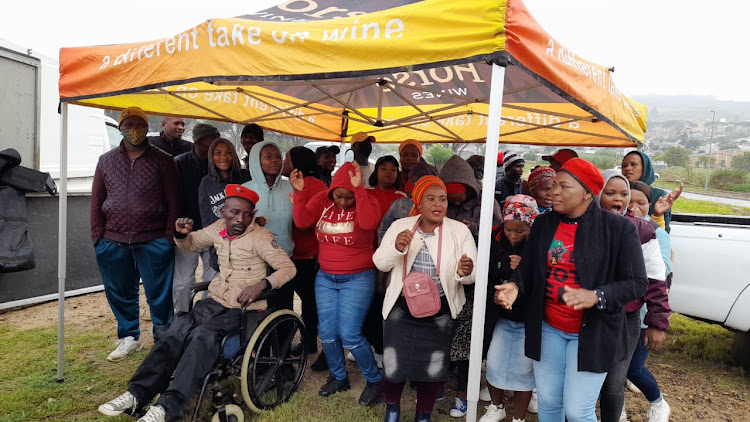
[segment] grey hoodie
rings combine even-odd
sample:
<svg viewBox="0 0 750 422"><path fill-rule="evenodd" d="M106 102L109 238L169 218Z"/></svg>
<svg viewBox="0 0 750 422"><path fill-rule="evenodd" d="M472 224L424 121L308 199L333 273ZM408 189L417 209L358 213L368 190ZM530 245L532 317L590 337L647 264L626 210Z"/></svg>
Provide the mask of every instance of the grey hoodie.
<svg viewBox="0 0 750 422"><path fill-rule="evenodd" d="M256 216L266 217L268 221L265 227L271 231L277 243L291 257L294 249L294 242L292 238L292 226L293 222L292 211L292 205L286 193L293 194L293 189L289 181L282 178L281 171L277 176L273 185L269 187L260 165L260 153L265 146L272 145L278 149L277 145L270 141L263 141L253 146L249 154L249 167L252 179L242 185L256 192L259 196L259 200L256 206Z"/></svg>
<svg viewBox="0 0 750 422"><path fill-rule="evenodd" d="M479 224L481 209L481 188L474 176L473 169L469 163L458 155L454 155L448 160L440 171L439 176L446 185L452 183L460 183L467 186L467 200L460 205L456 206L449 203L446 216L457 221L467 220L471 223L469 227L473 236L477 241L479 233ZM501 206L494 200L493 219L493 226L502 224Z"/></svg>
<svg viewBox="0 0 750 422"><path fill-rule="evenodd" d="M203 227L207 227L221 217L220 211L225 201L225 196L224 191L227 184L241 184L249 180L249 172L240 168L240 163L234 146L229 140L222 138L218 138L212 142L208 152L209 162L207 175L202 178L199 188L198 196L201 219ZM230 176L227 180L221 181L218 171L212 159L215 147L220 143L226 145L233 153L233 162Z"/></svg>
<svg viewBox="0 0 750 422"><path fill-rule="evenodd" d="M624 209L621 211L621 215L625 215L629 204L631 195L630 190L629 183L626 177L619 171L610 169L602 172L602 174L604 181L604 187L602 190L595 198L597 204L601 206L601 198L608 183L610 179L614 178L618 178L622 179L625 183L627 187L628 194Z"/></svg>

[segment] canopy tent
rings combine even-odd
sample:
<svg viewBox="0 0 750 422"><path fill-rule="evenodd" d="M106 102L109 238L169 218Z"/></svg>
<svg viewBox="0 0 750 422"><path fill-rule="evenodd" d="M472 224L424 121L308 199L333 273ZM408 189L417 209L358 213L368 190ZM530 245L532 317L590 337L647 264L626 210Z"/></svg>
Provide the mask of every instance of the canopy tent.
<svg viewBox="0 0 750 422"><path fill-rule="evenodd" d="M60 55L60 95L63 106L61 157L67 157L67 103L119 110L129 106L140 106L146 113L246 123L256 122L268 130L314 139L341 141L362 130L376 136L378 142L399 142L410 137L425 142L486 142L484 174L495 174L498 143L633 147L643 142L646 125L646 108L619 93L609 69L580 58L542 30L520 0L395 0L368 6L384 8L370 13L351 12L332 20L277 22L273 13L229 19L212 19L167 39L130 44L62 49ZM476 418L489 249L494 180L484 180L472 344L471 378L468 421ZM66 162L61 161L59 262L60 308L58 379L62 379L66 224ZM298 3L319 5L323 1L289 1L278 9L302 11ZM326 14L320 11L306 15L320 18ZM348 9L333 7L338 13Z"/></svg>

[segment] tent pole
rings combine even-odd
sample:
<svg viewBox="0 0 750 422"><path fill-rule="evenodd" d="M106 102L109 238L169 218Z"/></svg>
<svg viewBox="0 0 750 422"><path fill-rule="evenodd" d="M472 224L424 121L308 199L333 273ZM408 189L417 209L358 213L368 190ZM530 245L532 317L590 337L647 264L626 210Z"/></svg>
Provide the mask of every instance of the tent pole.
<svg viewBox="0 0 750 422"><path fill-rule="evenodd" d="M480 224L477 261L475 264L476 272L475 291L472 323L468 391L468 409L466 417L466 422L475 422L477 418L477 410L481 372L484 326L491 241L491 231L494 205L495 201L495 179L500 131L501 115L504 85L505 67L493 62L492 69L484 168L484 177L482 185Z"/></svg>
<svg viewBox="0 0 750 422"><path fill-rule="evenodd" d="M58 240L58 339L57 362L57 372L56 381L59 383L64 381L63 373L64 355L64 325L65 293L67 246L67 192L68 124L68 104L62 101L61 106L60 160L59 181L60 185L59 196L59 217Z"/></svg>

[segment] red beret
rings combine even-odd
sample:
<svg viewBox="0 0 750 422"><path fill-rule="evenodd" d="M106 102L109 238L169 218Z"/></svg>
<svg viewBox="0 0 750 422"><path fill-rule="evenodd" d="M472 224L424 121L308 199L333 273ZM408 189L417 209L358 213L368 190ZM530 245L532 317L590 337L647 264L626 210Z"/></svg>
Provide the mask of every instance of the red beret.
<svg viewBox="0 0 750 422"><path fill-rule="evenodd" d="M571 158L564 164L560 170L560 172L565 172L571 175L589 191L594 195L598 195L604 187L604 180L598 168L590 162L581 158Z"/></svg>
<svg viewBox="0 0 750 422"><path fill-rule="evenodd" d="M260 198L256 192L241 185L235 184L228 184L225 188L225 196L227 199L231 197L236 197L244 199L250 201L253 205L254 208Z"/></svg>

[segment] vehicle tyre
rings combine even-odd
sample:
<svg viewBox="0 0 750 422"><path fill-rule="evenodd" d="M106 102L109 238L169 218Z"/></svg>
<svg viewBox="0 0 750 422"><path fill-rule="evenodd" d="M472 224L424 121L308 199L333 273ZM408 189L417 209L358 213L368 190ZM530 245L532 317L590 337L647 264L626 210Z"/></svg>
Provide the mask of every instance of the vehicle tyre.
<svg viewBox="0 0 750 422"><path fill-rule="evenodd" d="M737 332L736 331L732 348L732 358L747 371L750 371L750 331L748 332Z"/></svg>
<svg viewBox="0 0 750 422"><path fill-rule="evenodd" d="M242 408L236 405L229 404L224 407L226 416L226 420L232 422L244 422L245 417ZM221 422L219 411L212 416L211 422Z"/></svg>

